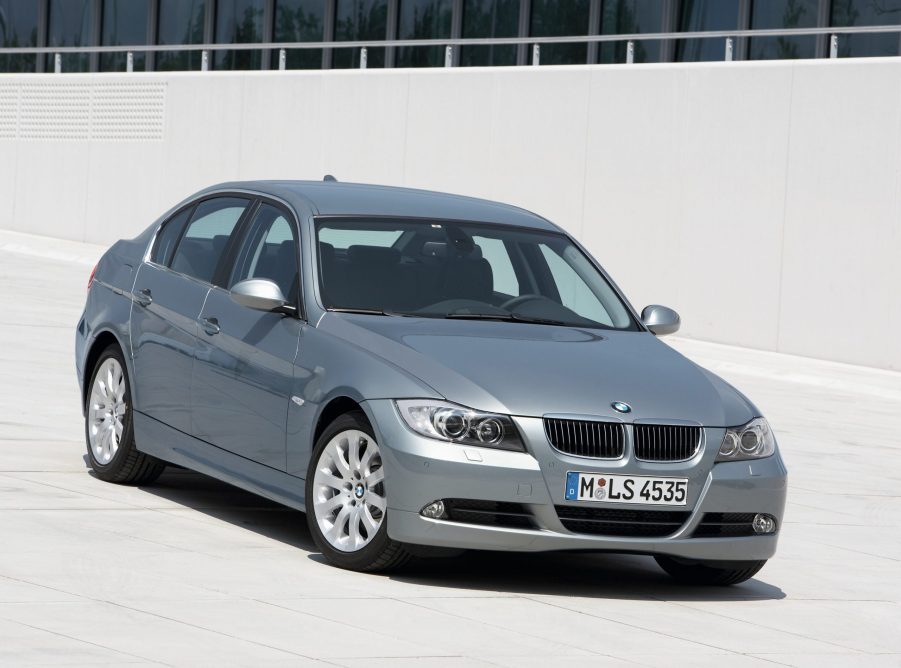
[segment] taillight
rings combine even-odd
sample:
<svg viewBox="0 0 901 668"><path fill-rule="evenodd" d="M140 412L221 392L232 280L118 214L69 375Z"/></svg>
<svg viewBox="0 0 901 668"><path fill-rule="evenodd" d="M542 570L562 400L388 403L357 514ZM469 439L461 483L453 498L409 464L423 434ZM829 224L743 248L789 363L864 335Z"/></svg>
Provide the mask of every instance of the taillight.
<svg viewBox="0 0 901 668"><path fill-rule="evenodd" d="M97 268L97 265L95 265L90 274L87 285L87 290L91 290L90 289L92 285Z"/></svg>

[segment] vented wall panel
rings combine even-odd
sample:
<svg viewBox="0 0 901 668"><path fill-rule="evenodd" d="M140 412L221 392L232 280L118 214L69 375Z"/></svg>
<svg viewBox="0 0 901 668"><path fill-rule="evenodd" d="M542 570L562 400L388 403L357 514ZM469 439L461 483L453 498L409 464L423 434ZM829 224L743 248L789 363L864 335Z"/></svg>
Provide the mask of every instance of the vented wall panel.
<svg viewBox="0 0 901 668"><path fill-rule="evenodd" d="M17 84L9 83L0 84L0 139L18 139L24 141L160 141L164 140L166 97L166 82L65 82L49 81Z"/></svg>

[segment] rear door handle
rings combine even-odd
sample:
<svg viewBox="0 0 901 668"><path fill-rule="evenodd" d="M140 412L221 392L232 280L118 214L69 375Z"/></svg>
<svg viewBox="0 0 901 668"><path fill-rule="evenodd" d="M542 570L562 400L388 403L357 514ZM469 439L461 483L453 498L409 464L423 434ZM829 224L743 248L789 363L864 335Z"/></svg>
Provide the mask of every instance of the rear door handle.
<svg viewBox="0 0 901 668"><path fill-rule="evenodd" d="M200 323L203 330L209 335L217 335L220 331L220 327L217 318L213 317L203 318Z"/></svg>
<svg viewBox="0 0 901 668"><path fill-rule="evenodd" d="M147 288L144 288L139 291L136 296L136 300L138 304L145 307L150 305L153 302L151 290Z"/></svg>

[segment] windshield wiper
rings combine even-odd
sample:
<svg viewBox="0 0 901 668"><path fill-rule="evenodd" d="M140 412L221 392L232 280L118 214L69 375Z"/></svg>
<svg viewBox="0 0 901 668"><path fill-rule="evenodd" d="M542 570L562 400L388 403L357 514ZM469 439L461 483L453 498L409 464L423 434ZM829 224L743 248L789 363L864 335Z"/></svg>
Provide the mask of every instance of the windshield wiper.
<svg viewBox="0 0 901 668"><path fill-rule="evenodd" d="M563 325L568 324L558 320L525 316L515 313L496 314L476 313L449 313L443 317L450 319L485 320L490 320L514 322L520 322L532 324Z"/></svg>
<svg viewBox="0 0 901 668"><path fill-rule="evenodd" d="M360 314L385 316L394 317L418 317L413 314L411 314L380 309L352 308L327 308L329 312L343 313Z"/></svg>

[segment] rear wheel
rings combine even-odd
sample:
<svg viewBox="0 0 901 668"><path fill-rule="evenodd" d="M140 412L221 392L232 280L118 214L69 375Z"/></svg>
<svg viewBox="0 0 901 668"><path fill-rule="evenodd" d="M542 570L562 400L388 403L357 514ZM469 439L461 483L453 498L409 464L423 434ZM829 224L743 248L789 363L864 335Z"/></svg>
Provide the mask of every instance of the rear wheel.
<svg viewBox="0 0 901 668"><path fill-rule="evenodd" d="M659 566L671 576L682 583L694 585L715 586L727 586L741 583L751 578L766 564L766 560L752 561L690 561L668 556L656 556L655 558Z"/></svg>
<svg viewBox="0 0 901 668"><path fill-rule="evenodd" d="M164 462L138 451L134 443L130 389L125 362L120 349L117 345L111 345L102 352L95 365L86 399L85 422L87 450L91 466L97 477L105 481L123 484L139 485L150 483L162 473L166 466Z"/></svg>
<svg viewBox="0 0 901 668"><path fill-rule="evenodd" d="M306 507L308 524L315 542L326 558L333 564L346 569L361 571L378 571L396 568L407 562L411 555L402 544L390 539L387 534L387 500L381 452L364 413L356 411L342 415L327 427L317 442L312 455L306 483Z"/></svg>

